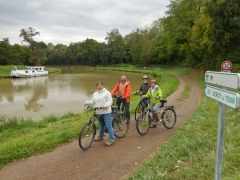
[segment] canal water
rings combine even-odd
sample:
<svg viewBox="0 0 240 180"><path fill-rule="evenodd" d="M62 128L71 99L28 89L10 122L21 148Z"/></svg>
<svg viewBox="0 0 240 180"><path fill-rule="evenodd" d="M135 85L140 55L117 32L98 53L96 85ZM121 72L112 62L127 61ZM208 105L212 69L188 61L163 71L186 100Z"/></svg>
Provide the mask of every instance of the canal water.
<svg viewBox="0 0 240 180"><path fill-rule="evenodd" d="M69 112L80 113L85 109L83 104L86 100L90 99L92 95L96 90L95 84L99 80L103 82L106 89L111 91L122 75L126 75L128 80L131 82L132 92L136 91L140 87L142 74L132 73L126 73L115 71L90 70L76 69L63 69L60 74L49 74L49 76L39 77L13 79L7 78L0 78L0 116L5 115L12 117L22 117L26 118L29 117L35 120L38 120L45 116L52 114L57 115L62 115Z"/></svg>

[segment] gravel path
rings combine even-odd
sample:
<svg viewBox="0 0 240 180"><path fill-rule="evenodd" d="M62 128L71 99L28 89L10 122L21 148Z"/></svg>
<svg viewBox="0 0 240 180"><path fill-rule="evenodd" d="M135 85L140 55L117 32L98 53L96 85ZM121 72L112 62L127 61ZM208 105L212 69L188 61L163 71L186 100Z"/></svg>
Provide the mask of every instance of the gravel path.
<svg viewBox="0 0 240 180"><path fill-rule="evenodd" d="M137 167L143 164L144 160L155 153L158 146L167 141L172 135L183 123L185 119L187 119L198 105L201 93L201 89L195 81L185 76L177 75L180 80L180 84L177 90L172 95L167 98L168 102L168 105L173 105L176 107L177 119L177 123L173 129L168 130L162 126L157 126L159 128L151 129L146 135L142 136L137 133L135 122L132 116L129 133L125 137L121 139L116 138L114 145L109 147L105 146L104 141L98 142L94 142L91 147L86 151L81 150L78 145L78 141L76 140L71 143L65 144L57 148L55 151L41 155L33 156L17 162L8 164L0 170L0 180L40 180L44 179L51 180L55 179L60 180L70 180L74 179L81 180L92 180L97 179L99 180L126 179L131 172ZM187 82L190 87L191 85L191 90L187 99L181 100L177 100L180 98L186 84Z"/></svg>

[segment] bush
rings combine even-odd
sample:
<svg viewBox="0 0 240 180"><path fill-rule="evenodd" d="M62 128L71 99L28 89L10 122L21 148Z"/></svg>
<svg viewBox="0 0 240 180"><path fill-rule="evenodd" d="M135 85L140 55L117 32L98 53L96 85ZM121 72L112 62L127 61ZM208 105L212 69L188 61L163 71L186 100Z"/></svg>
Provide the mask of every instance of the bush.
<svg viewBox="0 0 240 180"><path fill-rule="evenodd" d="M240 71L240 64L234 64L232 70L232 72L237 73L239 73Z"/></svg>

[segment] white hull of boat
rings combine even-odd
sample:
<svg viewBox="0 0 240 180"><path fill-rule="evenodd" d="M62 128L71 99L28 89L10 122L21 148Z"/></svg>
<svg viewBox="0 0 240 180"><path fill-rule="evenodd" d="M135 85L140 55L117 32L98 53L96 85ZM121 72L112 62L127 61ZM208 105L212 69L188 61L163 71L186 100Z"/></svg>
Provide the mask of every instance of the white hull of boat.
<svg viewBox="0 0 240 180"><path fill-rule="evenodd" d="M10 77L15 78L24 78L35 77L42 76L46 76L48 75L48 71L39 71L41 72L37 71L34 72L28 71L27 74L25 70L17 70L15 71L11 71L11 73Z"/></svg>

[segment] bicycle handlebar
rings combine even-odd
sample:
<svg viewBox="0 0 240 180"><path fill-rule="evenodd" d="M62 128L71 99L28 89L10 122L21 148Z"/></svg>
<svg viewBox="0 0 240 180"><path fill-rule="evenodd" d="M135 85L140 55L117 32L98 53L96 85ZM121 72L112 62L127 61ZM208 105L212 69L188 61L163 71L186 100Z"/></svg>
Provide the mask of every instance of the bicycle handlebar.
<svg viewBox="0 0 240 180"><path fill-rule="evenodd" d="M149 97L143 97L143 99L152 99Z"/></svg>
<svg viewBox="0 0 240 180"><path fill-rule="evenodd" d="M121 96L113 95L112 97L120 100L121 99L125 99L125 98Z"/></svg>
<svg viewBox="0 0 240 180"><path fill-rule="evenodd" d="M91 108L95 110L95 111L98 110L102 109L102 107L93 107L89 105L87 105L86 108L89 109Z"/></svg>

